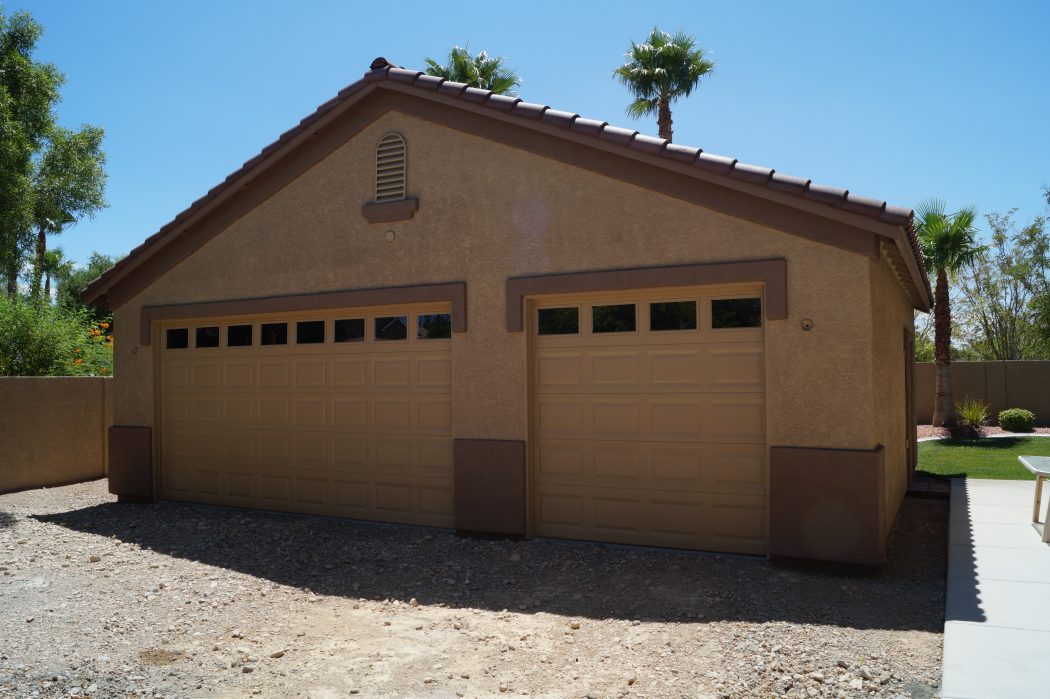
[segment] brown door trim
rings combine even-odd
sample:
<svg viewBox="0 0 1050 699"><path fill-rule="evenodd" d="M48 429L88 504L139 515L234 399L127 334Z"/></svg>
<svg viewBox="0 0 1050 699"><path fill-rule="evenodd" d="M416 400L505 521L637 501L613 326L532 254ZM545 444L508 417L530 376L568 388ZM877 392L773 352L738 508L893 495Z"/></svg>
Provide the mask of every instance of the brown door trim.
<svg viewBox="0 0 1050 699"><path fill-rule="evenodd" d="M152 323L156 321L195 318L272 313L430 302L449 302L452 306L452 330L459 333L467 331L466 302L466 282L449 283L334 291L318 293L154 306L146 306L141 309L140 330L140 345L150 345Z"/></svg>
<svg viewBox="0 0 1050 699"><path fill-rule="evenodd" d="M748 261L712 263L676 266L666 266L516 277L508 279L506 285L506 323L508 332L521 332L524 327L523 304L526 296L535 295L703 285L724 283L761 282L765 284L765 315L768 320L780 320L787 318L787 264L784 258Z"/></svg>

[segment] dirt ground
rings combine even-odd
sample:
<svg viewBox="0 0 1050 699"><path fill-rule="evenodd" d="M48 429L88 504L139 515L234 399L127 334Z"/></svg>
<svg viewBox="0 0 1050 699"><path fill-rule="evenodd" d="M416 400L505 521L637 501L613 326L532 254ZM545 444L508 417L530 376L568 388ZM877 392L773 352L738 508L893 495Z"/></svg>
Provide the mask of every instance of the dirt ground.
<svg viewBox="0 0 1050 699"><path fill-rule="evenodd" d="M889 562L872 577L775 568L762 559L546 540L500 541L460 538L452 532L175 503L117 504L100 482L0 495L0 697L345 697L477 697L523 695L550 697L937 697L942 653L947 502L907 499L896 523Z"/></svg>

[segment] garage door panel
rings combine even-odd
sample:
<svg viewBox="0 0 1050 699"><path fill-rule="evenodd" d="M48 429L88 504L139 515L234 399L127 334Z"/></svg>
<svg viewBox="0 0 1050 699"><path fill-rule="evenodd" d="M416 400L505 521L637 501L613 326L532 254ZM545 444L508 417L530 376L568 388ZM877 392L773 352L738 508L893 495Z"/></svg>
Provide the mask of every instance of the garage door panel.
<svg viewBox="0 0 1050 699"><path fill-rule="evenodd" d="M451 387L451 362L446 352L442 354L421 356L413 359L415 374L414 386L418 389L435 389L441 392L447 392Z"/></svg>
<svg viewBox="0 0 1050 699"><path fill-rule="evenodd" d="M310 388L323 388L327 386L327 378L326 361L323 357L309 360L295 360L293 364L294 370L294 381L293 385L297 389Z"/></svg>
<svg viewBox="0 0 1050 699"><path fill-rule="evenodd" d="M291 491L292 479L288 476L269 473L260 473L258 477L258 497L262 500L272 503L288 504L291 499Z"/></svg>
<svg viewBox="0 0 1050 699"><path fill-rule="evenodd" d="M538 436L571 436L581 434L583 429L583 406L581 401L576 397L556 398L538 397L536 401L537 405L537 428Z"/></svg>
<svg viewBox="0 0 1050 699"><path fill-rule="evenodd" d="M407 388L411 386L411 374L410 359L406 357L384 357L372 359L372 377L371 386L378 388Z"/></svg>
<svg viewBox="0 0 1050 699"><path fill-rule="evenodd" d="M728 343L724 345L706 348L705 357L705 390L724 392L734 391L749 392L762 392L764 385L764 354L762 346L754 343Z"/></svg>
<svg viewBox="0 0 1050 699"><path fill-rule="evenodd" d="M333 422L336 427L354 430L366 430L368 426L368 417L369 411L367 398L362 396L334 398L332 402L333 410Z"/></svg>
<svg viewBox="0 0 1050 699"><path fill-rule="evenodd" d="M321 396L309 398L297 397L293 399L293 410L294 418L293 422L298 426L304 426L323 427L326 423L326 399Z"/></svg>
<svg viewBox="0 0 1050 699"><path fill-rule="evenodd" d="M536 364L536 385L539 390L548 392L562 388L576 393L583 388L583 374L582 353L578 351L564 351L546 350L540 352Z"/></svg>
<svg viewBox="0 0 1050 699"><path fill-rule="evenodd" d="M263 361L258 364L259 387L263 389L268 389L291 386L290 375L289 360L288 359L273 361Z"/></svg>
<svg viewBox="0 0 1050 699"><path fill-rule="evenodd" d="M250 397L238 396L223 399L224 411L223 416L225 424L243 427L249 427L255 423L255 400Z"/></svg>
<svg viewBox="0 0 1050 699"><path fill-rule="evenodd" d="M619 349L615 350L594 350L589 353L589 360L587 364L589 368L589 384L592 389L608 388L632 389L643 385L642 368L642 353L636 349Z"/></svg>
<svg viewBox="0 0 1050 699"><path fill-rule="evenodd" d="M242 361L240 362L228 362L223 365L223 386L227 389L250 389L255 387L255 363L248 361Z"/></svg>
<svg viewBox="0 0 1050 699"><path fill-rule="evenodd" d="M367 357L355 357L354 358L338 359L332 360L332 386L339 389L350 388L363 388L367 386L368 368Z"/></svg>
<svg viewBox="0 0 1050 699"><path fill-rule="evenodd" d="M622 438L626 436L635 435L641 436L641 430L642 412L645 406L641 405L636 401L615 398L597 397L592 397L585 400L589 408L590 424L590 432L596 437Z"/></svg>
<svg viewBox="0 0 1050 699"><path fill-rule="evenodd" d="M744 443L764 443L765 406L764 397L760 395L754 396L722 396L713 396L705 405L703 430L706 441L714 441Z"/></svg>
<svg viewBox="0 0 1050 699"><path fill-rule="evenodd" d="M295 478L295 484L296 502L311 505L324 505L328 504L329 487L329 479L324 477L318 476L313 477L307 476L300 476Z"/></svg>
<svg viewBox="0 0 1050 699"><path fill-rule="evenodd" d="M294 438L295 450L295 464L297 468L308 467L315 467L321 468L329 466L328 451L328 437L324 435L298 435Z"/></svg>
<svg viewBox="0 0 1050 699"><path fill-rule="evenodd" d="M167 392L175 392L189 388L191 384L190 377L190 363L187 361L179 361L171 360L164 364L162 368L162 383Z"/></svg>

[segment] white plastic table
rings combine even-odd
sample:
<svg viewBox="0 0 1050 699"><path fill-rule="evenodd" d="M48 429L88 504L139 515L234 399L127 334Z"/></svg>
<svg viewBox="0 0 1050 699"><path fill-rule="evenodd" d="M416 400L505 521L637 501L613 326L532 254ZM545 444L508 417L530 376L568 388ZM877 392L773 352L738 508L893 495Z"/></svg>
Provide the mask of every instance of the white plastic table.
<svg viewBox="0 0 1050 699"><path fill-rule="evenodd" d="M1039 524L1039 514L1041 501L1043 481L1050 477L1050 457L1020 455L1018 459L1022 465L1035 475L1036 480L1032 519L1032 523ZM1050 543L1050 528L1045 521L1042 527L1042 540ZM1050 520L1050 508L1049 506L1047 519Z"/></svg>

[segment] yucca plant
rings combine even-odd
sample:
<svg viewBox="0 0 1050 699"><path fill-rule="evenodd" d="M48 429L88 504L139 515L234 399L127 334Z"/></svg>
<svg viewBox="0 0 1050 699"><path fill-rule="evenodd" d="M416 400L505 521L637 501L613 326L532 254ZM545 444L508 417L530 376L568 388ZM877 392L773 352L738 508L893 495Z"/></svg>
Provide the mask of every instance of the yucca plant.
<svg viewBox="0 0 1050 699"><path fill-rule="evenodd" d="M989 409L987 404L977 399L966 399L955 404L955 410L958 417L960 427L963 427L969 436L980 437L980 428L987 422Z"/></svg>

